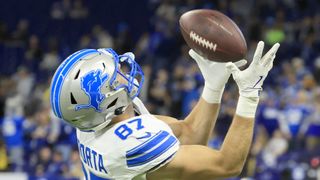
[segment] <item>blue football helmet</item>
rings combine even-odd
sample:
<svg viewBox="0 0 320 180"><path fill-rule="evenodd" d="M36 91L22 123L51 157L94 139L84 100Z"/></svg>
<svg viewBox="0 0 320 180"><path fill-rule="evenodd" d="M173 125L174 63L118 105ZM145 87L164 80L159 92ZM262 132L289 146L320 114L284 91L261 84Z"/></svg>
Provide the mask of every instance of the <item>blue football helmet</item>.
<svg viewBox="0 0 320 180"><path fill-rule="evenodd" d="M52 78L50 100L53 111L56 116L64 120L73 126L83 131L97 131L107 126L115 116L122 114L134 98L138 96L142 87L144 80L144 75L142 70L135 60L134 54L130 52L119 56L116 52L109 48L104 49L86 49L78 51L69 56L58 68Z"/></svg>

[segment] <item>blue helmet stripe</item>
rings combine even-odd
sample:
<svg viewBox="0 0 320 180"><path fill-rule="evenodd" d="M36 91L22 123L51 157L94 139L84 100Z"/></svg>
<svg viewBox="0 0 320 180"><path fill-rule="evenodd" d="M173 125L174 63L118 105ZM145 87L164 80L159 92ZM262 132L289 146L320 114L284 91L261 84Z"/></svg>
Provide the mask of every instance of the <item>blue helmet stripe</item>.
<svg viewBox="0 0 320 180"><path fill-rule="evenodd" d="M74 56L70 57L70 59L66 60L61 67L56 75L58 77L56 78L55 78L53 82L54 88L52 88L53 93L53 101L55 109L55 114L60 118L62 118L62 116L60 104L60 100L59 98L60 94L64 79L67 75L70 70L73 66L75 64L83 57L93 53L95 53L98 51L94 49L87 49L85 50L84 50Z"/></svg>
<svg viewBox="0 0 320 180"><path fill-rule="evenodd" d="M51 91L50 96L51 106L55 114L57 114L56 108L54 104L54 95L55 91L54 90L57 83L56 82L62 70L69 61L71 59L75 56L84 51L85 50L82 50L78 51L74 53L68 57L63 62L59 67L56 72L54 77L53 78L51 86Z"/></svg>
<svg viewBox="0 0 320 180"><path fill-rule="evenodd" d="M61 72L70 61L70 59L74 58L77 55L86 50L85 48L85 50L81 50L76 52L77 53L74 53L65 60L63 62L59 67L55 74L54 78L52 82L51 93L51 98L50 96L51 102L51 104L54 112L58 117L57 109L55 101L55 93L58 93L55 90L57 85L57 81L60 76L60 74Z"/></svg>
<svg viewBox="0 0 320 180"><path fill-rule="evenodd" d="M59 99L63 83L63 82L69 71L70 71L74 64L76 64L81 58L90 54L95 53L98 51L94 49L88 49L80 53L72 59L70 59L68 65L67 63L65 67L62 71L58 78L56 89L54 89L55 93L54 97L55 101L54 102L56 107L57 115L60 118L62 118L62 116L60 104L60 99Z"/></svg>
<svg viewBox="0 0 320 180"><path fill-rule="evenodd" d="M64 79L75 63L76 64L80 59L81 61L81 58L90 54L95 53L98 51L94 49L87 49L80 53L72 59L69 60L69 63L66 64L65 67L59 75L56 88L54 89L55 93L54 97L55 101L54 102L56 107L57 115L60 118L62 118L62 116L60 104L60 99L59 99L63 83Z"/></svg>

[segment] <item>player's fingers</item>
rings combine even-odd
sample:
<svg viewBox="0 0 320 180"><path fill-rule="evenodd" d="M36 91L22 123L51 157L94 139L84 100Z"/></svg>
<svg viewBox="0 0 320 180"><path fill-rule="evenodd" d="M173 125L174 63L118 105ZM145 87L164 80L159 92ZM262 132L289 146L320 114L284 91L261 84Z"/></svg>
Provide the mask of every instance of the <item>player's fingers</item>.
<svg viewBox="0 0 320 180"><path fill-rule="evenodd" d="M262 59L261 62L262 60L261 64L262 66L267 67L270 65L268 64L272 64L273 59L272 59L274 55L273 56L269 55L265 55Z"/></svg>
<svg viewBox="0 0 320 180"><path fill-rule="evenodd" d="M269 69L270 68L271 70L270 65L272 67L273 66L273 62L275 58L275 55L271 56L266 57L266 60L264 60L263 65L263 66L268 68Z"/></svg>
<svg viewBox="0 0 320 180"><path fill-rule="evenodd" d="M271 62L266 65L266 67L268 68L268 72L269 71L272 69L274 60L276 56L274 55L273 55L270 61Z"/></svg>
<svg viewBox="0 0 320 180"><path fill-rule="evenodd" d="M279 42L278 44L277 42L264 56L262 59L262 62L261 62L264 67L265 65L265 67L269 65L267 64L273 63L270 61L273 61L276 53L278 50L280 46Z"/></svg>
<svg viewBox="0 0 320 180"><path fill-rule="evenodd" d="M196 61L198 61L202 59L202 57L192 49L189 50L189 55Z"/></svg>
<svg viewBox="0 0 320 180"><path fill-rule="evenodd" d="M256 50L254 54L253 61L252 63L257 64L258 64L262 56L263 51L264 47L264 43L263 41L259 41L258 45L257 46Z"/></svg>
<svg viewBox="0 0 320 180"><path fill-rule="evenodd" d="M237 72L240 71L238 67L233 63L232 62L228 62L226 65L226 68L228 72L234 74L232 75L236 75Z"/></svg>
<svg viewBox="0 0 320 180"><path fill-rule="evenodd" d="M234 63L237 67L241 67L247 64L247 60L243 59Z"/></svg>
<svg viewBox="0 0 320 180"><path fill-rule="evenodd" d="M280 46L280 44L278 43L274 44L273 46L268 52L272 53L270 54L275 54L278 50Z"/></svg>

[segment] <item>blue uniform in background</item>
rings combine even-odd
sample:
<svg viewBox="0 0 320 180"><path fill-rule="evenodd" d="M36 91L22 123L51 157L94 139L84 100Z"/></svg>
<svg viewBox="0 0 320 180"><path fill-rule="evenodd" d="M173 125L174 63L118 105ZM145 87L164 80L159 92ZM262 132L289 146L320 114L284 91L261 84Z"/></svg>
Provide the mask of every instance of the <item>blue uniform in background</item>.
<svg viewBox="0 0 320 180"><path fill-rule="evenodd" d="M285 131L289 131L286 133L289 133L293 138L297 137L300 132L300 127L301 129L302 125L306 119L311 113L311 109L309 107L301 105L289 105L282 111L280 121L283 127L281 128Z"/></svg>
<svg viewBox="0 0 320 180"><path fill-rule="evenodd" d="M23 126L24 118L19 116L14 116L16 117L6 117L3 119L2 126L2 131L4 139L5 142L8 149L19 146L23 146Z"/></svg>
<svg viewBox="0 0 320 180"><path fill-rule="evenodd" d="M259 112L257 116L257 123L265 128L268 134L270 138L275 130L276 131L279 127L279 111L276 107L264 105L262 105L259 110Z"/></svg>
<svg viewBox="0 0 320 180"><path fill-rule="evenodd" d="M2 129L3 136L8 152L10 162L11 162L14 170L20 171L23 169L24 161L23 156L24 158L24 141L23 126L24 118L20 116L8 116L3 119L2 126L1 125Z"/></svg>

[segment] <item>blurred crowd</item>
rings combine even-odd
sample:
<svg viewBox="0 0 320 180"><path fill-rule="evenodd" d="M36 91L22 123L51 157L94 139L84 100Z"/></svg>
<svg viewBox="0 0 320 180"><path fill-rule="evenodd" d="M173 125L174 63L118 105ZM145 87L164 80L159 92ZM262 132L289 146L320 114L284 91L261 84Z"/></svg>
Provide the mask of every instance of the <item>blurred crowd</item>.
<svg viewBox="0 0 320 180"><path fill-rule="evenodd" d="M264 40L268 46L280 41L281 46L272 71L266 81L256 117L256 132L250 154L244 170L241 176L259 179L320 179L320 12L320 3L316 0L272 0L268 1L240 0L170 0L116 1L112 2L72 0L45 1L42 5L29 5L25 2L18 2L22 6L16 18L5 14L14 11L16 0L12 0L7 6L0 7L0 128L0 171L19 171L26 172L33 177L47 177L59 179L76 179L82 176L76 138L74 129L55 117L50 109L49 92L50 81L57 66L70 54L80 49L90 48L113 47L119 54L129 51L134 52L137 61L142 65L145 76L145 83L140 97L150 111L155 114L169 115L182 119L188 114L201 95L203 84L203 79L197 66L188 55L188 48L181 36L178 21L181 14L191 9L200 8L216 9L226 14L236 22L244 34L248 47L247 59L251 60L258 40ZM231 79L223 96L222 105L217 124L210 141L210 147L219 148L227 131L235 111L239 91Z"/></svg>

